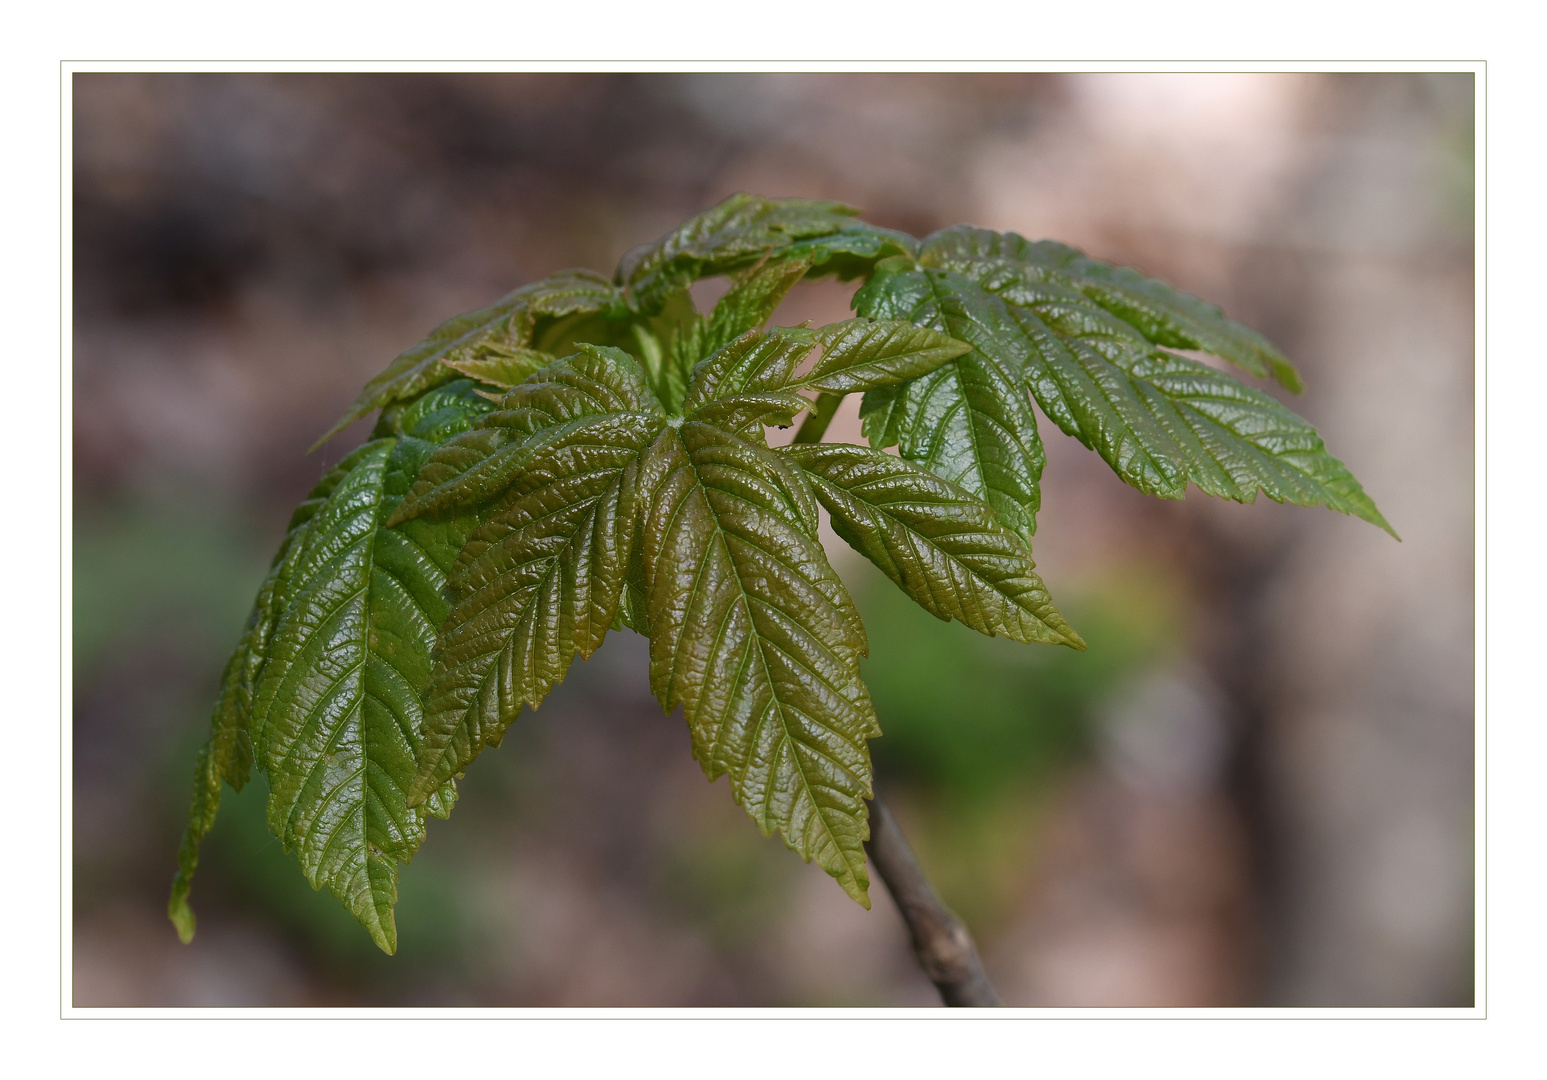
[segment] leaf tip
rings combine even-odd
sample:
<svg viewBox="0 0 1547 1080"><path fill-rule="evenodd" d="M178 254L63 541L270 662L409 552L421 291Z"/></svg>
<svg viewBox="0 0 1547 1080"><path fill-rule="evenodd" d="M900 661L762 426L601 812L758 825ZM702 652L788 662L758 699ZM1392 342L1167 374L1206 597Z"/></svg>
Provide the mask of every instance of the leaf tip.
<svg viewBox="0 0 1547 1080"><path fill-rule="evenodd" d="M1281 386L1290 392L1296 394L1302 393L1305 388L1303 379L1296 367L1289 360L1276 356L1269 356L1269 366L1274 376Z"/></svg>
<svg viewBox="0 0 1547 1080"><path fill-rule="evenodd" d="M308 449L307 454L313 453L363 415L351 410L313 443Z"/></svg>
<svg viewBox="0 0 1547 1080"><path fill-rule="evenodd" d="M1369 506L1369 512L1358 512L1358 517L1362 518L1367 521L1386 534L1398 543L1402 543L1402 537L1398 537L1396 530L1391 528L1391 521L1386 520L1386 515L1375 509L1375 504L1373 500Z"/></svg>
<svg viewBox="0 0 1547 1080"><path fill-rule="evenodd" d="M1402 539L1368 496L1361 490L1352 505L1337 507L1341 511L1376 526L1400 543Z"/></svg>
<svg viewBox="0 0 1547 1080"><path fill-rule="evenodd" d="M195 933L196 918L187 900L187 885L180 880L174 884L173 893L168 904L168 916L175 928L180 941L185 945L191 943Z"/></svg>
<svg viewBox="0 0 1547 1080"><path fill-rule="evenodd" d="M368 927L373 942L388 956L394 956L397 950L397 941L394 921L389 910L385 920Z"/></svg>
<svg viewBox="0 0 1547 1080"><path fill-rule="evenodd" d="M865 910L872 910L872 902L868 893L869 881L862 864L858 872L840 881L841 885L849 896Z"/></svg>

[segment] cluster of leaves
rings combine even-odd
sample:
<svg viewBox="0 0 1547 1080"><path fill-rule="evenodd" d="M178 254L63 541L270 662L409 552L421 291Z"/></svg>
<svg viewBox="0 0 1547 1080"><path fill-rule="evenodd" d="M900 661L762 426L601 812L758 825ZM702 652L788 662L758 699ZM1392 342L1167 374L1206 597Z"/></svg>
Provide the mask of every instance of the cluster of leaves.
<svg viewBox="0 0 1547 1080"><path fill-rule="evenodd" d="M841 204L737 195L624 258L612 281L587 271L563 272L442 325L372 380L333 431L380 409L371 439L332 469L297 510L223 678L168 911L185 941L194 930L187 899L200 841L213 824L223 781L240 790L256 766L269 776L268 824L316 887L327 886L390 954L397 873L424 840L426 817L450 814L464 769L613 631L626 627L650 638L650 685L665 710L682 707L696 756L710 780L728 773L732 794L766 835L775 831L868 908L866 857L871 770L867 741L881 731L859 668L866 631L817 538L820 506L836 531L929 612L992 636L1085 648L1053 604L1030 558L1044 457L1031 402L1141 491L1179 499L1189 482L1216 496L1324 505L1390 527L1309 425L1267 395L1169 348L1201 350L1297 390L1296 370L1262 338L1201 301L1058 244L960 227L917 240L865 224ZM859 318L823 327L762 328L794 283L824 273L865 280L852 301ZM861 393L866 446L820 442L840 399ZM687 286L718 274L734 283L709 314L695 311ZM764 428L788 425L808 413L793 445L771 449Z"/></svg>

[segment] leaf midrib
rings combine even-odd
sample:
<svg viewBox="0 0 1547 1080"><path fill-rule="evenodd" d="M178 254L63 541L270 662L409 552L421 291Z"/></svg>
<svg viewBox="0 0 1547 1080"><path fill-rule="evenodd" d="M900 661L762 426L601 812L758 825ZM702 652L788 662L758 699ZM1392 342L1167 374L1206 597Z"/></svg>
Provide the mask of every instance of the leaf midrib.
<svg viewBox="0 0 1547 1080"><path fill-rule="evenodd" d="M677 429L675 436L693 475L711 519L715 541L721 545L732 572L740 600L746 611L758 661L769 689L769 697L776 709L783 734L783 746L795 742L784 714L785 707L777 692L777 686L762 651L763 635L757 630L750 607L750 597L742 582L740 572L731 554L725 532L707 496L708 487L699 471L692 454ZM857 882L857 873L846 851L833 831L826 810L815 797L814 790L798 755L791 752L790 757L806 795L810 799L827 837L848 868L851 877ZM762 808L764 821L770 820L772 799L775 789L772 779L775 763L771 770L770 783L766 786Z"/></svg>

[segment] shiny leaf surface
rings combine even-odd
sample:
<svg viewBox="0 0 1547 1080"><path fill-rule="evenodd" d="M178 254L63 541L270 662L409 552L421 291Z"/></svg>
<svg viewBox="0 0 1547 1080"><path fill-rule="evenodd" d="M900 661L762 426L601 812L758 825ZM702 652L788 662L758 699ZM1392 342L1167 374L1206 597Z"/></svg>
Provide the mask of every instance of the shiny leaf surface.
<svg viewBox="0 0 1547 1080"><path fill-rule="evenodd" d="M805 471L820 502L828 510L835 531L882 570L914 600L941 620L956 619L986 635L1002 635L1018 641L1068 645L1084 650L1084 643L1056 610L1022 539L1002 526L988 504L915 464L874 449L840 444L796 444L782 451Z"/></svg>
<svg viewBox="0 0 1547 1080"><path fill-rule="evenodd" d="M425 812L448 814L454 794L448 784L425 809L408 808L405 793L414 770L431 647L449 606L443 595L445 576L476 520L470 515L388 529L382 525L439 439L466 427L472 417L490 407L464 381L426 394L397 420L405 434L373 440L355 453L284 555L279 604L252 693L253 754L269 776L268 824L316 887L325 886L347 906L385 952L395 951L396 863L408 861L423 839Z"/></svg>
<svg viewBox="0 0 1547 1080"><path fill-rule="evenodd" d="M836 202L795 199L773 200L747 194L736 194L683 224L659 241L636 248L622 258L614 280L627 289L636 310L652 315L668 297L700 278L739 269L799 241L829 236L854 225L855 209Z"/></svg>
<svg viewBox="0 0 1547 1080"><path fill-rule="evenodd" d="M695 756L710 779L728 773L733 796L766 835L778 829L792 849L823 867L854 899L869 907L864 850L872 775L866 740L880 733L869 696L857 669L866 642L858 616L815 538L816 510L802 479L769 450L705 423L691 421L663 430L645 456L641 486L648 498L642 544L650 622L652 688L667 711L681 704L691 732Z"/></svg>
<svg viewBox="0 0 1547 1080"><path fill-rule="evenodd" d="M184 944L192 940L197 922L188 901L197 864L200 843L213 827L220 807L222 780L239 792L249 780L253 763L252 704L254 686L265 657L267 644L284 599L290 568L315 514L341 479L349 473L363 452L358 450L328 472L293 514L284 540L261 586L235 651L226 664L210 725L210 736L198 755L188 824L181 847L167 912Z"/></svg>
<svg viewBox="0 0 1547 1080"><path fill-rule="evenodd" d="M1041 283L1073 289L1126 322L1156 345L1199 350L1221 357L1257 376L1271 376L1296 393L1303 386L1295 367L1260 334L1225 317L1220 308L1129 268L1119 268L1089 258L1077 249L1052 241L1029 242L1017 234L957 226L929 236L920 247L919 260L923 265L947 268L971 277L1006 269L1029 283Z"/></svg>
<svg viewBox="0 0 1547 1080"><path fill-rule="evenodd" d="M822 327L815 333L823 354L811 370L794 381L792 385L827 393L842 394L874 390L918 378L971 351L971 345L930 329L895 320L855 319Z"/></svg>
<svg viewBox="0 0 1547 1080"><path fill-rule="evenodd" d="M987 258L975 263L957 259L978 287L1002 301L1011 318L1006 333L1020 337L1027 385L1046 413L1065 431L1097 451L1126 482L1149 494L1180 500L1190 481L1209 494L1244 502L1253 502L1259 489L1277 501L1324 506L1359 517L1391 532L1390 526L1344 465L1331 455L1310 425L1267 395L1201 363L1155 348L1140 330L1066 282L1048 280L1005 258ZM1038 245L990 244L980 231L971 233L982 250L1024 250Z"/></svg>
<svg viewBox="0 0 1547 1080"><path fill-rule="evenodd" d="M660 406L647 387L642 369L628 354L616 349L583 345L578 353L548 366L506 394L495 410L482 417L470 430L450 440L436 450L418 476L408 496L394 514L393 522L454 507L487 503L508 489L530 458L541 450L545 440L564 438L563 425L584 422L601 413L660 412Z"/></svg>
<svg viewBox="0 0 1547 1080"><path fill-rule="evenodd" d="M575 656L590 658L617 616L635 523L634 499L640 453L663 421L656 411L605 412L566 423L531 456L496 510L468 539L450 582L461 598L444 624L426 699L424 740L410 797L415 802L461 771L488 745L496 745L523 705L537 706L566 673Z"/></svg>
<svg viewBox="0 0 1547 1080"><path fill-rule="evenodd" d="M903 320L941 332L970 346L970 351L901 386L869 391L862 407L865 434L875 449L896 445L901 455L988 502L1008 527L1026 537L1034 532L1044 454L1024 384L1025 346L1004 303L969 280L948 271L920 269L898 260L878 266L876 275L854 297L855 310L863 316Z"/></svg>
<svg viewBox="0 0 1547 1080"><path fill-rule="evenodd" d="M1305 506L1321 505L1365 520L1397 536L1346 466L1326 452L1324 443L1312 426L1267 395L1197 361L1157 350L1143 356L1124 355L1115 366L1127 374L1156 422L1175 443L1187 463L1187 477L1206 493L1246 503L1253 502L1259 489L1275 501Z"/></svg>
<svg viewBox="0 0 1547 1080"><path fill-rule="evenodd" d="M736 195L624 258L612 282L586 270L559 273L440 326L371 381L335 431L379 407L372 438L331 470L296 512L220 685L167 911L184 941L195 929L188 889L226 782L239 789L255 767L269 776L268 824L316 887L328 886L388 953L394 950L397 870L420 846L427 816L449 814L460 774L618 627L649 637L651 688L665 709L683 708L695 756L710 779L727 774L733 796L766 835L775 831L868 908L869 739L881 734L859 667L867 635L817 536L821 506L837 532L926 610L992 636L1085 648L1054 606L1030 556L1044 459L1031 399L1065 432L1099 453L1126 482L1150 494L1180 499L1189 483L1223 498L1318 504L1391 528L1311 427L1266 394L1167 348L1198 349L1298 390L1295 368L1264 339L1202 300L1056 243L958 226L920 240L858 221L842 203ZM796 281L827 274L868 279L852 299L858 318L818 328L763 328ZM820 443L845 394L861 392L866 447ZM695 310L688 286L716 274L734 278L709 314ZM793 445L770 451L762 429L811 410Z"/></svg>
<svg viewBox="0 0 1547 1080"><path fill-rule="evenodd" d="M805 273L806 263L796 261L759 265L746 272L718 302L710 314L695 317L681 325L672 336L669 351L670 360L656 389L667 411L682 410L687 387L698 364L748 332L766 323L790 289Z"/></svg>

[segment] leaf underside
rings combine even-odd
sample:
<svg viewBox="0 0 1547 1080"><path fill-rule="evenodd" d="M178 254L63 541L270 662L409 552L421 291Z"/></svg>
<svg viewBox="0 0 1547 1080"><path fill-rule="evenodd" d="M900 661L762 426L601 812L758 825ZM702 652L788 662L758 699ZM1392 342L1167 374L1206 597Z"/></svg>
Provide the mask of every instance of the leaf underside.
<svg viewBox="0 0 1547 1080"><path fill-rule="evenodd" d="M397 872L424 840L426 817L449 815L462 772L618 627L649 637L651 689L667 712L681 706L695 757L711 780L726 774L732 794L766 836L775 832L868 908L869 741L881 731L858 665L868 646L859 615L817 539L820 506L836 532L933 616L1016 641L1086 647L1055 606L1031 559L1044 458L1033 402L1063 431L1097 452L1125 482L1151 495L1181 499L1189 483L1214 496L1322 505L1391 528L1310 425L1265 393L1171 349L1200 350L1297 392L1298 372L1269 342L1208 303L1060 244L958 226L920 240L861 222L841 203L735 195L622 260L612 280L582 269L554 275L443 324L372 380L332 433L380 408L372 438L329 472L296 511L220 684L167 910L184 941L194 933L188 898L200 843L214 822L225 782L240 790L255 767L269 776L268 824L314 885L338 896L386 952L394 952ZM852 300L858 318L820 327L764 327L795 282L825 274L866 279ZM842 396L859 393L866 447L819 442ZM733 279L713 311L697 313L686 287L713 274ZM771 451L763 432L813 411L793 445Z"/></svg>

